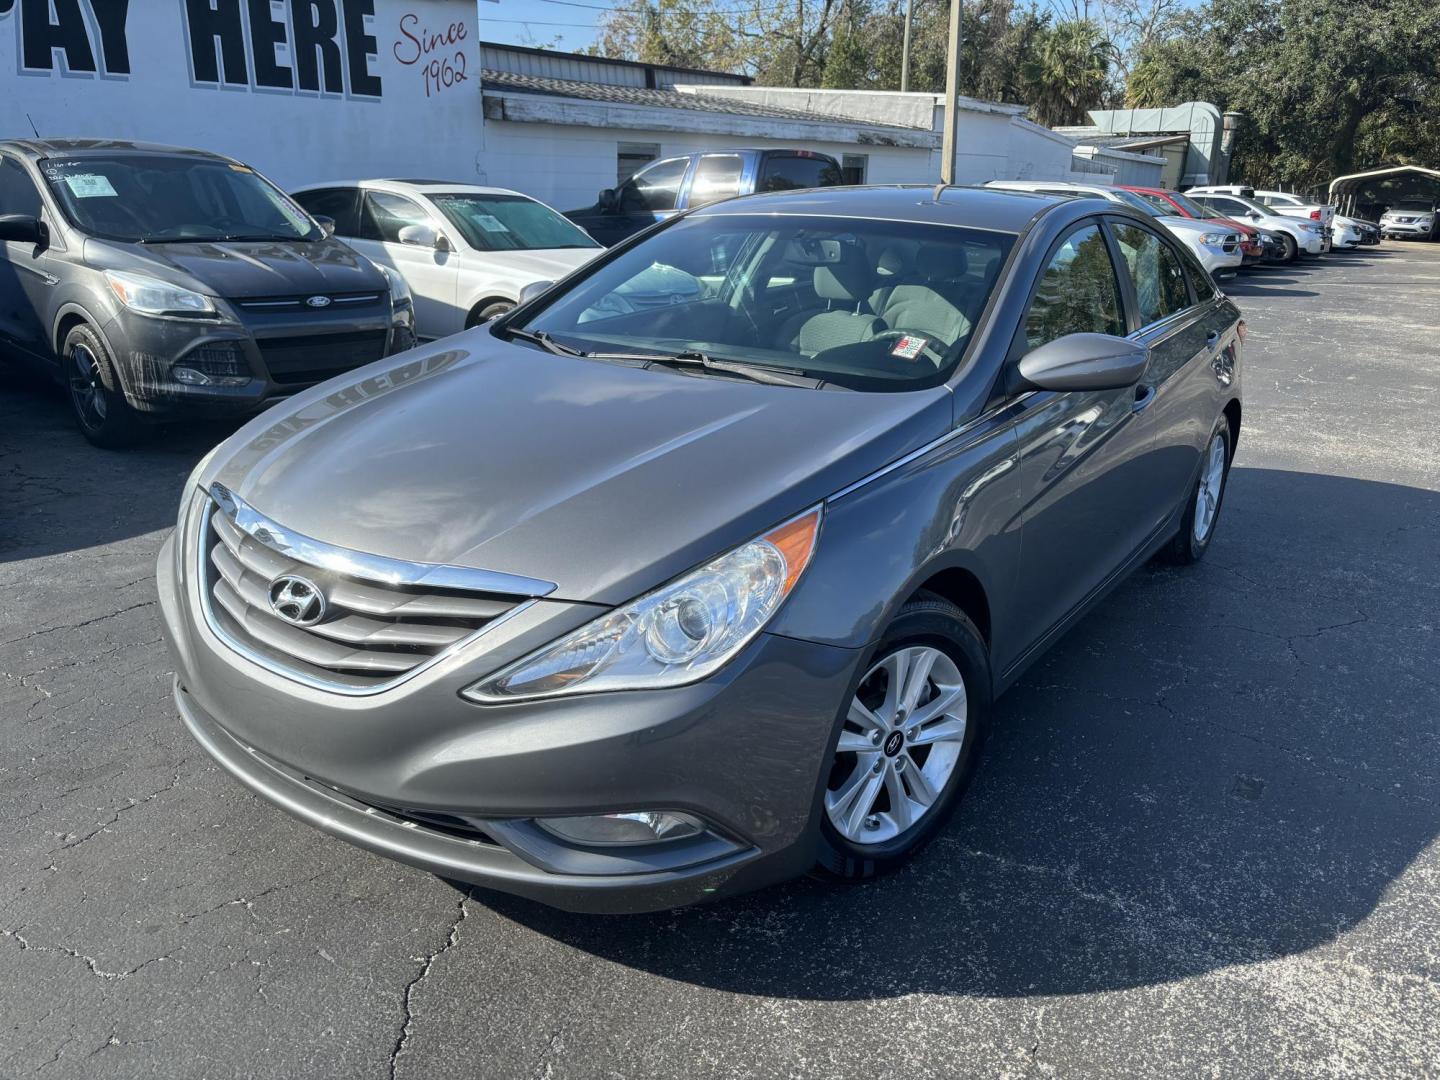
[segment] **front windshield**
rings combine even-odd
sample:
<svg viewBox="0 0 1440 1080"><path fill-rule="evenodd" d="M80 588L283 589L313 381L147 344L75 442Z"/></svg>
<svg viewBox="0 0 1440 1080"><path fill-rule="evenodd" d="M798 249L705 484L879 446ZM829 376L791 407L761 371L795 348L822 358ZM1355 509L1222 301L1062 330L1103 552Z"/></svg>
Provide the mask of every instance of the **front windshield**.
<svg viewBox="0 0 1440 1080"><path fill-rule="evenodd" d="M1171 192L1167 197L1176 205L1180 207L1187 213L1195 217L1222 216L1211 211L1178 192Z"/></svg>
<svg viewBox="0 0 1440 1080"><path fill-rule="evenodd" d="M1175 216L1176 208L1163 197L1147 193L1137 193L1154 211L1165 216Z"/></svg>
<svg viewBox="0 0 1440 1080"><path fill-rule="evenodd" d="M823 383L864 390L909 390L940 383L958 363L1016 237L1009 233L904 222L783 215L765 216L718 214L687 217L614 258L558 295L531 317L499 328L545 333L551 341L571 350L663 357L687 354L802 373Z"/></svg>
<svg viewBox="0 0 1440 1080"><path fill-rule="evenodd" d="M600 247L591 237L570 221L543 204L520 195L461 193L433 194L430 198L471 247L481 251L534 250Z"/></svg>
<svg viewBox="0 0 1440 1080"><path fill-rule="evenodd" d="M1112 189L1121 200L1152 217L1167 216L1173 216L1173 208L1168 207L1162 211L1138 194L1127 190L1117 188Z"/></svg>
<svg viewBox="0 0 1440 1080"><path fill-rule="evenodd" d="M1251 211L1262 216L1282 216L1277 212L1264 204L1253 200L1236 197L1238 202L1240 202Z"/></svg>
<svg viewBox="0 0 1440 1080"><path fill-rule="evenodd" d="M201 242L229 239L297 241L319 239L324 235L295 203L247 166L220 160L178 155L120 154L46 159L39 164L52 192L67 216L80 230L98 237L126 242Z"/></svg>

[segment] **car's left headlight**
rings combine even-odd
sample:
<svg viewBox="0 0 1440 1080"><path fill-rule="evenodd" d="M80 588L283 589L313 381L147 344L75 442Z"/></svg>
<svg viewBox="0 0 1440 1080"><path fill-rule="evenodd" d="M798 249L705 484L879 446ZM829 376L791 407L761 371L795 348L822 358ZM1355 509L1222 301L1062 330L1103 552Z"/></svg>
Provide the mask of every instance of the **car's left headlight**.
<svg viewBox="0 0 1440 1080"><path fill-rule="evenodd" d="M770 620L793 589L813 555L822 515L818 506L644 596L614 610L462 691L464 696L477 702L500 703L603 691L669 688L696 682L714 673L738 654Z"/></svg>

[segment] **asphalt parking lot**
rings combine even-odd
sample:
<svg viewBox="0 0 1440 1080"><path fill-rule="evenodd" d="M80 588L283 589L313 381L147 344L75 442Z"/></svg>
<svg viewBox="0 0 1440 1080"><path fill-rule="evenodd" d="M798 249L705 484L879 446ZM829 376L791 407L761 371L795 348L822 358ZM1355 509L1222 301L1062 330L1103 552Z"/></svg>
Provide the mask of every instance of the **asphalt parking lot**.
<svg viewBox="0 0 1440 1080"><path fill-rule="evenodd" d="M321 836L257 800L207 761L175 717L151 574L186 473L224 429L177 428L136 454L95 451L75 433L59 395L6 374L0 384L0 899L0 1077L700 1077L867 1076L1408 1077L1440 1074L1440 244L1391 244L1296 269L1267 270L1228 285L1249 320L1244 428L1218 537L1199 568L1143 570L1087 619L1001 702L987 757L961 815L905 873L860 889L834 890L806 881L709 908L619 920L573 916L452 885Z"/></svg>

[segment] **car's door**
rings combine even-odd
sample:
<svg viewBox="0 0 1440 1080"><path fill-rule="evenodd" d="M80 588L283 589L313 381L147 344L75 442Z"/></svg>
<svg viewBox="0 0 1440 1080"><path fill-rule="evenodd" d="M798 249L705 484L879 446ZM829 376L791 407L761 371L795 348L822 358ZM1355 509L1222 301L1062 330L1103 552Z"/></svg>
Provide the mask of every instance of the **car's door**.
<svg viewBox="0 0 1440 1080"><path fill-rule="evenodd" d="M365 189L360 204L359 236L354 245L362 254L397 271L409 286L413 296L417 335L427 338L436 338L459 332L464 326L466 315L457 302L459 249L444 224L414 200L391 192ZM401 241L400 230L411 225L429 226L441 241L437 246L420 245Z"/></svg>
<svg viewBox="0 0 1440 1080"><path fill-rule="evenodd" d="M1022 498L1022 557L1014 609L1021 613L1015 640L1023 648L1018 657L997 657L1003 671L1045 640L1122 566L1152 531L1144 414L1152 403L1140 386L1112 390L1072 392L1032 391L1016 400L1024 409L1016 428L1021 458L1017 476ZM1135 329L1125 302L1124 269L1099 217L1085 219L1058 240L1047 256L1007 358L1009 382L1015 385L1014 366L1031 350L1069 334L1087 332L1124 336Z"/></svg>
<svg viewBox="0 0 1440 1080"><path fill-rule="evenodd" d="M49 252L42 246L17 241L0 241L0 340L37 355L48 355L47 313L51 291L57 281L51 272ZM37 186L20 161L11 155L0 153L0 214L43 218L43 201Z"/></svg>
<svg viewBox="0 0 1440 1080"><path fill-rule="evenodd" d="M691 158L687 156L658 161L639 171L616 190L615 210L600 215L593 226L587 222L586 227L598 242L611 246L676 213L686 178L691 166Z"/></svg>

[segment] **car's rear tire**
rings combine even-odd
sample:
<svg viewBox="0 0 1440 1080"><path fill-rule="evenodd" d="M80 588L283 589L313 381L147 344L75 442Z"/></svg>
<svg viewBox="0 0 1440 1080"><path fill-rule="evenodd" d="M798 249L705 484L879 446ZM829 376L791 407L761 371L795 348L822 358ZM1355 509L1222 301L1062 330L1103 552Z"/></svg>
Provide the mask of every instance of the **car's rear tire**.
<svg viewBox="0 0 1440 1080"><path fill-rule="evenodd" d="M816 874L840 881L863 881L899 868L936 835L956 808L974 771L991 713L991 677L987 645L971 620L956 606L934 594L923 593L903 605L866 663L865 673L851 694L833 740L817 809L822 827Z"/></svg>
<svg viewBox="0 0 1440 1080"><path fill-rule="evenodd" d="M82 433L93 445L109 449L119 449L133 445L146 435L148 427L126 400L112 359L104 342L90 326L80 323L69 331L62 346L61 364L73 414Z"/></svg>
<svg viewBox="0 0 1440 1080"><path fill-rule="evenodd" d="M1223 417L1218 421L1202 457L1200 471L1188 497L1185 512L1179 530L1161 552L1164 560L1176 565L1189 565L1199 561L1208 549L1217 527L1227 484L1231 457L1231 431L1227 420Z"/></svg>

